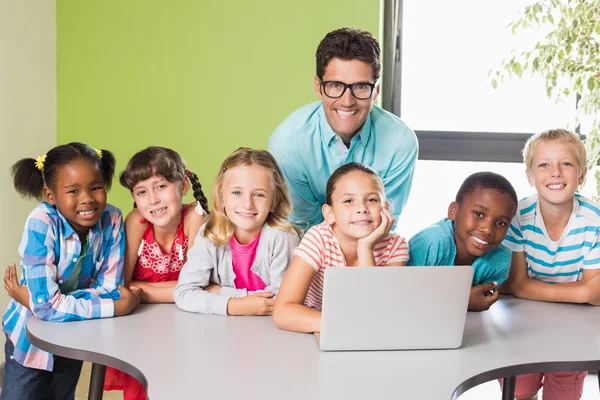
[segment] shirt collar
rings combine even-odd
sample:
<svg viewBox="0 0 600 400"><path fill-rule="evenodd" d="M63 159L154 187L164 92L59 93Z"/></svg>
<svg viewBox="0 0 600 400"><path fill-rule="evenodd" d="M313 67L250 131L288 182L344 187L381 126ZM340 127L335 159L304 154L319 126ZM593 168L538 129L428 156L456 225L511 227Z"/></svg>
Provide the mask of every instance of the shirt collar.
<svg viewBox="0 0 600 400"><path fill-rule="evenodd" d="M48 207L55 210L61 221L64 227L63 237L67 238L73 235L79 237L78 233L77 233L63 215L59 212L57 208L53 206L46 202L43 203ZM90 242L94 237L101 229L100 223L101 221L101 217L98 222L90 228L91 237L90 235Z"/></svg>
<svg viewBox="0 0 600 400"><path fill-rule="evenodd" d="M333 130L329 124L324 113L324 109L321 101L321 105L318 110L319 118L319 122L322 134L322 137L326 145L330 145L333 140L338 136ZM370 111L360 131L351 139L351 143L357 141L362 143L366 143L370 137L371 133L371 113Z"/></svg>

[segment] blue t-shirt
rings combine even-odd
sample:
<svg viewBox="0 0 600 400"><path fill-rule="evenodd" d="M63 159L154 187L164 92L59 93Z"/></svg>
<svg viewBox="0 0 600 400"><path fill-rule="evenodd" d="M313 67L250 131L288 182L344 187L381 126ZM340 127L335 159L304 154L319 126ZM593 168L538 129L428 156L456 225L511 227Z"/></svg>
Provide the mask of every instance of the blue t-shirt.
<svg viewBox="0 0 600 400"><path fill-rule="evenodd" d="M409 240L409 257L408 266L453 266L457 251L454 239L454 229L453 222L446 218L420 231ZM472 265L474 272L472 286L494 281L500 286L508 277L512 253L506 246L501 243L498 247L475 259Z"/></svg>

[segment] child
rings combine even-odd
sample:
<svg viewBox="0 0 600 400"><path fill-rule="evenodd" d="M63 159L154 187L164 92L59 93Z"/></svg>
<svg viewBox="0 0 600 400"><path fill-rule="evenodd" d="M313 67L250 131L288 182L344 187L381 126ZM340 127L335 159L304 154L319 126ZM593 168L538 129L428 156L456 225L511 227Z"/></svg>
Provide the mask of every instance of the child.
<svg viewBox="0 0 600 400"><path fill-rule="evenodd" d="M188 260L183 267L174 294L176 305L185 311L224 315L271 315L274 301L272 297L277 293L285 272L291 260L293 250L300 240L291 224L286 219L291 210L291 204L283 176L274 158L267 152L240 147L223 162L212 189L213 210L197 236L194 247L188 252Z"/></svg>
<svg viewBox="0 0 600 400"><path fill-rule="evenodd" d="M120 178L120 183L131 192L134 198L136 208L130 212L125 221L126 240L125 266L125 283L143 289L142 301L149 303L166 302L174 302L173 290L177 283L180 271L187 258L187 249L191 247L208 211L208 203L196 174L186 169L183 160L177 152L163 147L149 147L132 156ZM104 390L123 390L124 400L146 399L145 389L138 381L121 371L108 367L106 373ZM182 198L190 188L190 182L197 202L183 206Z"/></svg>
<svg viewBox="0 0 600 400"><path fill-rule="evenodd" d="M44 398L73 399L82 362L50 354L33 346L26 337L25 325L32 314L45 321L69 321L126 315L140 303L140 289L129 290L123 284L123 257L125 241L121 214L118 209L106 203L106 191L110 188L114 172L115 161L111 152L104 150L96 150L82 143L68 143L54 148L36 160L29 158L18 161L12 168L15 189L23 196L44 199L27 218L19 249L24 286L8 285L10 295L16 299L11 300L3 317L3 328L7 337L5 348L5 376L0 399L39 399ZM8 268L9 283L14 282L16 274Z"/></svg>
<svg viewBox="0 0 600 400"><path fill-rule="evenodd" d="M295 256L286 275L277 299L273 316L276 324L279 328L299 332L320 332L321 325L322 292L325 269L332 267L363 266L404 266L408 258L408 249L405 239L390 231L395 221L389 210L389 204L386 202L383 183L379 175L371 168L361 163L351 162L338 168L329 178L326 187L326 204L322 206L324 222L309 229L299 246L294 252Z"/></svg>
<svg viewBox="0 0 600 400"><path fill-rule="evenodd" d="M135 202L135 209L126 217L125 226L127 241L125 259L125 281L143 289L143 301L152 303L157 302L174 302L173 292L181 269L187 258L187 249L192 247L194 240L208 213L208 203L196 174L186 169L183 160L177 152L163 147L150 147L135 154L120 177L121 184L132 192ZM186 205L182 205L182 199L190 188L190 183L197 202ZM189 212L193 207L195 212Z"/></svg>
<svg viewBox="0 0 600 400"><path fill-rule="evenodd" d="M502 244L511 221L515 214L518 200L515 190L509 181L502 176L491 172L479 172L469 176L460 187L455 200L448 208L448 217L420 231L409 240L410 255L408 266L439 266L472 265L474 272L468 310L477 311L487 310L499 297L497 287L508 278L512 252Z"/></svg>
<svg viewBox="0 0 600 400"><path fill-rule="evenodd" d="M537 193L520 201L517 213L511 224L505 243L513 252L511 268L508 281L509 289L516 296L540 301L600 304L600 205L575 193L584 179L586 172L586 152L583 144L576 134L567 130L557 129L533 135L526 143L523 152L529 182L535 189ZM516 395L518 399L536 399L538 390L543 386L544 400L560 399L567 400L580 398L586 372L546 373L517 376Z"/></svg>

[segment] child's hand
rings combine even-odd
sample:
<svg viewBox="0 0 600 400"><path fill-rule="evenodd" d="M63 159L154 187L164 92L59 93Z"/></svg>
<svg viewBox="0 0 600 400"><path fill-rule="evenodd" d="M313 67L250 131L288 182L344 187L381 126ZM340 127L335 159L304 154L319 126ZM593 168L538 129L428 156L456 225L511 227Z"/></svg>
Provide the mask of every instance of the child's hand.
<svg viewBox="0 0 600 400"><path fill-rule="evenodd" d="M114 316L123 316L128 314L141 302L143 291L141 288L136 287L132 287L129 289L123 285L119 285L118 289L120 293L120 299L114 301Z"/></svg>
<svg viewBox="0 0 600 400"><path fill-rule="evenodd" d="M373 251L373 249L378 242L388 236L394 223L395 223L395 219L387 208L381 208L381 222L379 226L370 234L366 237L358 240L358 248L368 249L369 251Z"/></svg>
<svg viewBox="0 0 600 400"><path fill-rule="evenodd" d="M498 300L499 296L499 292L497 289L497 283L493 282L489 282L474 286L471 289L468 307L469 311L483 311L487 310Z"/></svg>
<svg viewBox="0 0 600 400"><path fill-rule="evenodd" d="M274 295L274 293L268 292L258 292L242 298L230 298L227 307L227 315L259 315L261 316L272 315L275 300L271 299Z"/></svg>
<svg viewBox="0 0 600 400"><path fill-rule="evenodd" d="M586 302L592 305L596 306L600 306L600 274L594 277L587 282L584 287Z"/></svg>
<svg viewBox="0 0 600 400"><path fill-rule="evenodd" d="M140 303L152 303L152 300L151 296L148 291L143 290L143 288L138 286L129 286L129 290L133 292L134 291L138 292L140 295Z"/></svg>
<svg viewBox="0 0 600 400"><path fill-rule="evenodd" d="M4 285L7 292L9 296L19 303L25 307L29 309L29 301L30 297L29 292L27 286L21 286L17 278L16 264L10 264L6 269L4 279Z"/></svg>

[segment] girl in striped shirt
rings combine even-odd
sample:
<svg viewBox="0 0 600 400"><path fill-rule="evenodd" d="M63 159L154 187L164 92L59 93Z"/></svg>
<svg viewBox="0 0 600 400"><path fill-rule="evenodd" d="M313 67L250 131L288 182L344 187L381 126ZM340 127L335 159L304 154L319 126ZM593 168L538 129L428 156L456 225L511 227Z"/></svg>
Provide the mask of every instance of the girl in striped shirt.
<svg viewBox="0 0 600 400"><path fill-rule="evenodd" d="M320 332L323 282L325 269L331 267L364 266L404 266L408 259L408 247L405 239L395 233L390 232L395 220L389 211L389 203L385 200L384 186L380 176L372 169L364 164L353 162L340 167L330 176L326 188L326 204L322 206L324 222L309 229L294 252L294 258L283 281L276 301L273 315L276 325L282 329L301 332Z"/></svg>

